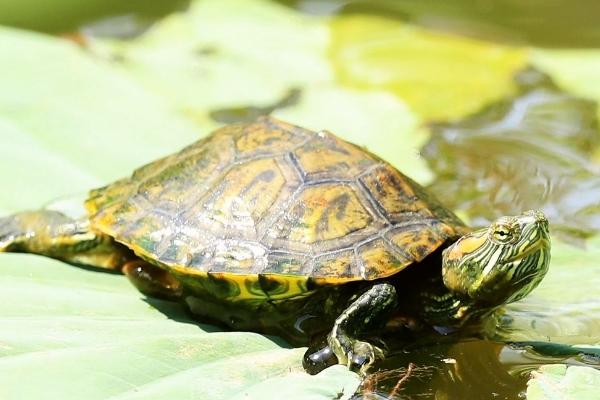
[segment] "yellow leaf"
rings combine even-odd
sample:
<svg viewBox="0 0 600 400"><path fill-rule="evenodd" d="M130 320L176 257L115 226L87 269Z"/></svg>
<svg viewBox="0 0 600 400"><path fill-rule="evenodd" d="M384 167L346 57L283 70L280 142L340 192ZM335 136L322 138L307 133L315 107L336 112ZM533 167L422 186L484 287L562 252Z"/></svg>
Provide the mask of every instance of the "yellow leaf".
<svg viewBox="0 0 600 400"><path fill-rule="evenodd" d="M332 20L332 57L338 78L345 84L357 88L377 88L391 91L408 103L418 114L427 119L449 119L461 117L480 108L487 103L509 95L515 90L512 79L514 73L525 66L526 50L476 40L432 32L385 18L368 16L345 16Z"/></svg>

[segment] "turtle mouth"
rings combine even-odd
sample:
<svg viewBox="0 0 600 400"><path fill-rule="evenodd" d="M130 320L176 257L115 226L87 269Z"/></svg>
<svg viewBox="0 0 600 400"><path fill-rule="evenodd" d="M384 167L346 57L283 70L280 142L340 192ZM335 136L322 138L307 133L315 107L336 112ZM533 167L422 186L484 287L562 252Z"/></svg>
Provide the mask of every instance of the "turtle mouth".
<svg viewBox="0 0 600 400"><path fill-rule="evenodd" d="M506 261L511 262L528 257L534 253L539 251L543 248L548 248L550 247L550 243L549 239L543 238L539 240L538 240L535 244L531 246L523 252L519 253L512 257Z"/></svg>

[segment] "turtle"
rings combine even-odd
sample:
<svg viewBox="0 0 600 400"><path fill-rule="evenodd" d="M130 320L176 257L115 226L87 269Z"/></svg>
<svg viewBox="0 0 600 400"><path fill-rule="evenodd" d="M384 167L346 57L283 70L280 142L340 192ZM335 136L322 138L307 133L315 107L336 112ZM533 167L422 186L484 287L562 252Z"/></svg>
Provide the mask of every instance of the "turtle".
<svg viewBox="0 0 600 400"><path fill-rule="evenodd" d="M384 353L370 338L385 329L391 320L402 321L405 325L457 330L485 318L503 305L523 298L537 286L548 270L550 255L549 222L541 211L526 211L516 216L503 216L484 229L471 229L422 186L374 154L327 131L315 132L265 115L249 123L228 124L178 152L136 169L131 176L91 191L85 203L86 215L75 219L53 209L20 212L0 219L0 252L32 252L74 264L123 272L143 294L180 302L199 318L234 329L277 335L298 346L307 345L317 335L324 335L327 351L340 364L364 374ZM326 362L317 356L314 362Z"/></svg>

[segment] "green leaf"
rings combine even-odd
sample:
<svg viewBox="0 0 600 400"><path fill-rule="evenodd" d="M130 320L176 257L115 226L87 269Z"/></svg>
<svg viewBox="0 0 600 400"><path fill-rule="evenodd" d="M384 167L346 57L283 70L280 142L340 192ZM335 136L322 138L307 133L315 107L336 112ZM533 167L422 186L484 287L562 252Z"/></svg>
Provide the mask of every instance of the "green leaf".
<svg viewBox="0 0 600 400"><path fill-rule="evenodd" d="M90 41L90 48L93 53L110 61L146 88L166 98L181 110L203 124L211 123L206 114L212 110L244 106L263 106L275 103L286 95L290 89L333 80L333 74L326 57L329 40L328 28L320 19L303 15L283 6L266 1L223 0L194 2L188 12L174 15L163 20L144 35L131 42L96 40Z"/></svg>
<svg viewBox="0 0 600 400"><path fill-rule="evenodd" d="M0 156L3 166L0 170L0 180L10 183L10 190L3 191L0 206L13 210L35 207L52 198L85 191L104 182L117 178L143 163L175 150L198 138L202 131L181 116L173 112L172 107L161 98L130 81L120 72L88 56L72 43L22 31L0 28L0 60L11 60L0 64ZM40 184L40 175L44 178L45 184Z"/></svg>
<svg viewBox="0 0 600 400"><path fill-rule="evenodd" d="M182 308L172 303L145 299L122 276L82 270L59 262L35 256L6 254L0 256L0 316L0 399L47 398L76 399L226 399L251 393L261 398L277 398L283 390L290 399L316 398L331 399L340 391L352 393L358 378L341 367L328 370L318 377L310 377L302 371L300 360L305 348L289 349L280 345L281 340L246 332L220 332L210 325L199 325L188 318ZM273 386L282 391L272 391Z"/></svg>
<svg viewBox="0 0 600 400"><path fill-rule="evenodd" d="M533 378L528 382L527 397L528 400L593 400L598 399L600 384L600 371L594 368L579 366L553 365L546 365L541 367L538 371L532 373Z"/></svg>

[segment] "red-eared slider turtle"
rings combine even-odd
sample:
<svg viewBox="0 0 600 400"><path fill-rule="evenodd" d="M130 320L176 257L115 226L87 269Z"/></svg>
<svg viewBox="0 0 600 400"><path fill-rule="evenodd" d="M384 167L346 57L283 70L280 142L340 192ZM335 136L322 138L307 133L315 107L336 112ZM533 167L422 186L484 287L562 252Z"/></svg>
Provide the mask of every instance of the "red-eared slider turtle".
<svg viewBox="0 0 600 400"><path fill-rule="evenodd" d="M183 301L194 314L223 323L234 329L277 334L296 344L305 344L316 331L328 331L327 342L340 363L365 371L381 352L364 338L378 330L394 315L431 326L455 328L486 315L502 305L525 297L541 280L548 269L550 243L547 220L541 212L530 211L518 216L500 218L488 228L472 232L423 188L378 157L325 131L317 133L267 117L252 123L226 126L179 152L137 169L132 176L92 191L85 204L89 215L77 221L55 211L45 210L20 213L0 220L0 250L38 253L73 263L122 270L143 293Z"/></svg>

